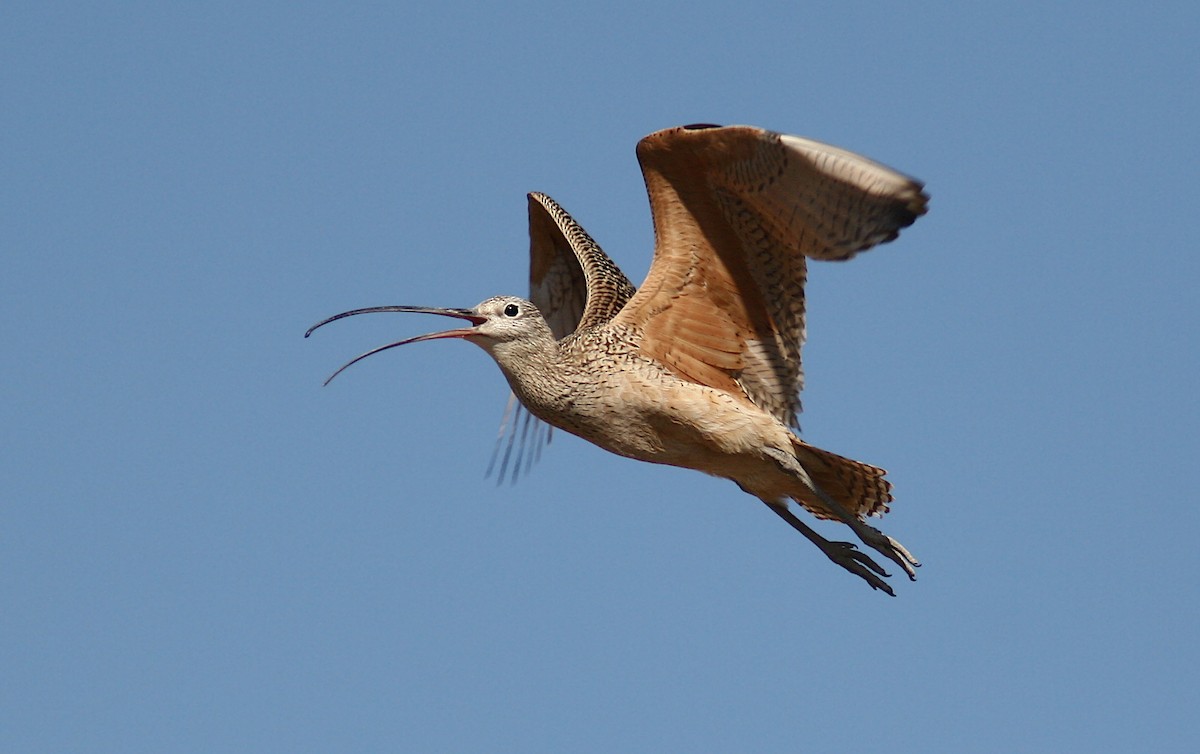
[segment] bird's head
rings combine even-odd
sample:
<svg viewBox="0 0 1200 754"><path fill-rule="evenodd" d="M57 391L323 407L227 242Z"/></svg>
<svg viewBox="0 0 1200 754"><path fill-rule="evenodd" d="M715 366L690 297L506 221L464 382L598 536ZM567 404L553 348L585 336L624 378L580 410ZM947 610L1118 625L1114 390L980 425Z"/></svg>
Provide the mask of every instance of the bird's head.
<svg viewBox="0 0 1200 754"><path fill-rule="evenodd" d="M306 338L315 330L333 321L360 314L386 312L435 314L466 320L472 326L430 333L387 344L367 351L344 365L326 380L326 384L351 365L375 353L414 342L448 338L461 338L480 346L503 364L504 358L510 352L526 347L542 347L545 341L553 342L553 335L537 307L528 300L512 296L497 296L485 300L473 308L463 309L409 306L390 306L372 307L347 311L325 319L313 326L305 334Z"/></svg>

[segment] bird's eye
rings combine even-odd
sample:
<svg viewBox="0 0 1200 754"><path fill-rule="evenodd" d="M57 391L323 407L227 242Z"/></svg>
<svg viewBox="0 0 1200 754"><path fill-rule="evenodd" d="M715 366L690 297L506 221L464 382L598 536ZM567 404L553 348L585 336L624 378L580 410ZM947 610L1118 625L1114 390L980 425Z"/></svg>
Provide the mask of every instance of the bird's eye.
<svg viewBox="0 0 1200 754"><path fill-rule="evenodd" d="M516 317L519 313L519 308L515 303L510 303L505 306L503 311L504 315L508 317Z"/></svg>

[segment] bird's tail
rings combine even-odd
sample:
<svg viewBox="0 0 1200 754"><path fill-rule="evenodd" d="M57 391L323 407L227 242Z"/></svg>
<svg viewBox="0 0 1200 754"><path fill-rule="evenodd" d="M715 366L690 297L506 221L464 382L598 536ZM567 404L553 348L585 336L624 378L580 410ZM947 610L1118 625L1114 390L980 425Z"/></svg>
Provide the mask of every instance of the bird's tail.
<svg viewBox="0 0 1200 754"><path fill-rule="evenodd" d="M793 449L794 455L811 477L814 483L852 514L862 517L870 515L881 516L889 510L888 504L893 500L891 483L884 479L886 470L846 458L810 445L797 438L793 438ZM837 519L807 487L800 487L792 497L818 518Z"/></svg>

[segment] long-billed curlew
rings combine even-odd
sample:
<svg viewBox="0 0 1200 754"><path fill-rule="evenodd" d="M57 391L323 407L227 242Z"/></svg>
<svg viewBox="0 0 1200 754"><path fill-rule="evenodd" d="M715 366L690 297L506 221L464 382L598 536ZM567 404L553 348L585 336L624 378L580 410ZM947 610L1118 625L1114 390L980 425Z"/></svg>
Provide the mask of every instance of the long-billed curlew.
<svg viewBox="0 0 1200 754"><path fill-rule="evenodd" d="M900 543L865 522L865 516L885 514L893 497L884 470L812 447L794 434L803 378L800 353L805 334L806 258L841 261L892 238L927 210L923 184L856 154L815 141L744 126L692 125L655 132L638 142L637 152L650 200L656 239L654 258L645 282L637 291L604 252L558 204L544 194L529 194L531 250L531 300L508 296L492 297L470 309L382 306L344 312L314 325L306 334L336 319L369 312L409 312L445 315L466 320L471 326L410 338L372 349L333 373L379 351L422 340L462 338L482 347L497 362L521 405L538 418L621 456L698 470L734 481L812 541L834 562L893 596L885 569L851 543L826 540L799 519L787 507L794 500L817 517L845 522L863 542L899 565L914 581L917 561Z"/></svg>

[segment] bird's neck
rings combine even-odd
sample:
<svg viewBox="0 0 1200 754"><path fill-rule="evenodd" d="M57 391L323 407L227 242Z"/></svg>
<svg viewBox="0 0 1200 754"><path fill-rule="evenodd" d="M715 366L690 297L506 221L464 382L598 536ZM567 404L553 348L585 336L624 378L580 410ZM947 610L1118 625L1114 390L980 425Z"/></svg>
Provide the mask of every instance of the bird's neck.
<svg viewBox="0 0 1200 754"><path fill-rule="evenodd" d="M548 332L545 338L520 340L497 344L487 349L502 371L518 399L535 415L541 418L560 412L565 408L564 403L569 401L575 388L570 380L560 345Z"/></svg>

